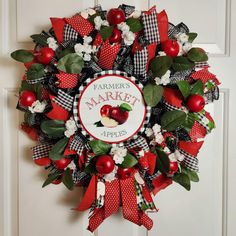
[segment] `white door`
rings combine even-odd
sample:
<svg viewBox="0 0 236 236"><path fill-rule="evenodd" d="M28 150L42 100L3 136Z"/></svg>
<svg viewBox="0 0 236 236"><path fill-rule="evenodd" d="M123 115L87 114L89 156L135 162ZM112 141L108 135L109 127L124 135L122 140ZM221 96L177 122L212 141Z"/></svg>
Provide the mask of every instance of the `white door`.
<svg viewBox="0 0 236 236"><path fill-rule="evenodd" d="M209 136L200 154L200 183L192 185L192 192L187 192L178 185L174 184L156 197L156 202L159 209L158 213L150 214L154 221L153 231L148 232L125 221L119 215L111 217L104 223L94 235L101 236L159 236L232 236L236 235L236 192L235 169L236 163L235 134L236 130L235 121L236 84L235 80L236 54L236 0L222 0L158 0L135 0L131 1L109 0L98 1L88 0L1 0L0 12L0 129L0 236L48 236L55 235L59 236L70 235L88 236L93 234L86 231L87 223L87 213L78 214L69 209L78 203L82 196L81 189L69 193L63 186L57 187L52 185L42 190L41 185L46 173L32 163L29 148L32 144L18 129L22 116L15 110L17 87L23 73L23 68L9 58L10 51L20 48L31 48L32 46L29 42L29 35L36 33L49 26L49 16L69 16L80 10L99 2L106 8L117 5L123 2L127 4L134 4L140 9L145 9L152 5L156 4L159 10L166 9L171 22L176 23L183 21L194 31L199 33L198 43L210 53L211 71L216 74L222 82L220 100L208 108L214 116L218 128Z"/></svg>

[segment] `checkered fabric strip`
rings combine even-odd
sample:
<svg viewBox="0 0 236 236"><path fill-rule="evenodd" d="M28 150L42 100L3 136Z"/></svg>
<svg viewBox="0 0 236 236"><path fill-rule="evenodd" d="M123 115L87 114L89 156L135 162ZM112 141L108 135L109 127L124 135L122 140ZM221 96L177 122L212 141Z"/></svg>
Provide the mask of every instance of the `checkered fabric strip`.
<svg viewBox="0 0 236 236"><path fill-rule="evenodd" d="M169 22L168 29L168 37L170 38L174 38L180 31L174 24L170 23Z"/></svg>
<svg viewBox="0 0 236 236"><path fill-rule="evenodd" d="M151 43L155 42L158 43L160 42L160 37L157 20L157 14L156 10L152 10L154 11L150 14L142 13L142 15L141 15L144 28L144 34L146 39Z"/></svg>
<svg viewBox="0 0 236 236"><path fill-rule="evenodd" d="M147 68L146 70L147 66L148 56L148 51L147 47L145 48L141 51L136 52L134 56L134 74L137 75L141 75L145 77L146 79L147 73Z"/></svg>
<svg viewBox="0 0 236 236"><path fill-rule="evenodd" d="M90 175L84 172L77 170L75 171L73 171L72 175L73 181L76 185L77 184L81 182L88 182L90 179L91 178Z"/></svg>
<svg viewBox="0 0 236 236"><path fill-rule="evenodd" d="M83 142L83 140L78 136L74 136L70 143L70 147L69 145L70 150L72 150L76 151L79 156L81 156L84 150L85 149L89 150L90 148L88 144L88 143Z"/></svg>
<svg viewBox="0 0 236 236"><path fill-rule="evenodd" d="M182 109L176 106L174 106L165 101L163 101L163 104L166 111L170 111L177 110L182 111Z"/></svg>
<svg viewBox="0 0 236 236"><path fill-rule="evenodd" d="M107 75L118 75L123 76L129 79L138 86L141 90L143 89L143 85L134 77L124 72L116 70L105 70L99 73L96 73L93 77L89 78L84 82L82 84L79 88L78 93L75 97L73 105L73 110L74 120L75 120L79 130L88 140L93 140L93 139L83 128L80 123L80 121L78 115L78 103L80 96L81 93L84 89L87 86L95 79L102 76ZM136 139L144 132L146 127L149 122L151 114L151 107L147 107L146 110L146 116L143 125L137 134L132 137L132 139ZM121 145L122 143L118 144Z"/></svg>
<svg viewBox="0 0 236 236"><path fill-rule="evenodd" d="M208 62L195 62L195 68L201 68L199 69L206 68L207 67L208 69L209 65Z"/></svg>
<svg viewBox="0 0 236 236"><path fill-rule="evenodd" d="M207 125L204 121L206 118L208 120L205 115L206 114L203 114L199 112L198 114L197 112L197 116L199 120L197 122L206 129L207 133L209 133L211 131L208 125L208 123Z"/></svg>
<svg viewBox="0 0 236 236"><path fill-rule="evenodd" d="M149 147L147 142L145 138L141 136L140 135L137 139L133 140L133 139L124 143L125 147L128 149L132 149L136 147L137 147L141 148L144 152L148 152L149 151Z"/></svg>
<svg viewBox="0 0 236 236"><path fill-rule="evenodd" d="M215 88L210 91L209 91L206 93L204 95L205 100L207 104L211 103L215 100L218 100L219 98L219 88L216 86Z"/></svg>
<svg viewBox="0 0 236 236"><path fill-rule="evenodd" d="M132 6L129 5L123 4L120 6L118 7L121 8L123 10L124 10L126 17L127 17L132 14L135 10L135 8L136 7Z"/></svg>
<svg viewBox="0 0 236 236"><path fill-rule="evenodd" d="M147 202L142 193L142 186L135 181L135 185L137 200L137 204L139 209L142 210L143 208L144 205L147 209L154 209L155 207L153 203L151 202Z"/></svg>
<svg viewBox="0 0 236 236"><path fill-rule="evenodd" d="M102 72L102 70L100 66L93 60L90 60L87 65L87 67L93 70L95 74L96 73Z"/></svg>
<svg viewBox="0 0 236 236"><path fill-rule="evenodd" d="M64 29L64 35L63 39L64 37L64 42L69 41L77 41L78 37L79 37L79 33L75 30L68 24L65 24Z"/></svg>
<svg viewBox="0 0 236 236"><path fill-rule="evenodd" d="M34 147L31 148L33 152L33 157L32 155L33 160L40 159L40 158L49 157L49 153L51 150L53 145L49 144L41 144L43 145L38 145Z"/></svg>
<svg viewBox="0 0 236 236"><path fill-rule="evenodd" d="M73 102L74 98L63 91L59 89L58 92L57 98L56 96L53 100L53 101L63 108L69 111L72 109Z"/></svg>
<svg viewBox="0 0 236 236"><path fill-rule="evenodd" d="M186 168L190 169L190 170L198 172L199 171L198 160L196 157L186 157L183 161L182 163L184 164Z"/></svg>
<svg viewBox="0 0 236 236"><path fill-rule="evenodd" d="M180 71L173 74L170 78L170 84L175 84L179 81L181 81L186 80L186 76L187 78L192 72L192 70L183 70L185 71Z"/></svg>
<svg viewBox="0 0 236 236"><path fill-rule="evenodd" d="M187 33L185 34L189 33L189 27L188 29L187 25L182 22L180 23L176 26L179 30L181 33Z"/></svg>
<svg viewBox="0 0 236 236"><path fill-rule="evenodd" d="M34 79L26 79L26 80L28 84L33 84L31 85L36 84L42 82L47 78L43 77L42 78Z"/></svg>

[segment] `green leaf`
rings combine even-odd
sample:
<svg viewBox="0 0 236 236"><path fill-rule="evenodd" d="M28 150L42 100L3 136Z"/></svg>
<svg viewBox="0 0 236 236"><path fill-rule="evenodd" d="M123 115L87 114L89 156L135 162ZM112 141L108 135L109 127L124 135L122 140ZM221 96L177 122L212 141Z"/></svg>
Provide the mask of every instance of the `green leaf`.
<svg viewBox="0 0 236 236"><path fill-rule="evenodd" d="M27 72L27 78L28 80L32 80L44 77L45 76L44 67L43 65L38 63L35 63L31 65Z"/></svg>
<svg viewBox="0 0 236 236"><path fill-rule="evenodd" d="M94 162L89 163L85 168L84 171L85 172L89 174L93 174L97 172L96 170L96 166Z"/></svg>
<svg viewBox="0 0 236 236"><path fill-rule="evenodd" d="M204 94L204 88L203 84L201 80L199 80L192 86L191 93L192 94L197 94L203 96Z"/></svg>
<svg viewBox="0 0 236 236"><path fill-rule="evenodd" d="M182 71L194 68L195 64L193 62L189 61L187 57L179 56L175 58L174 57L174 62L172 66L175 71Z"/></svg>
<svg viewBox="0 0 236 236"><path fill-rule="evenodd" d="M156 149L156 155L157 157L156 162L156 166L158 170L162 173L167 174L165 173L169 173L170 169L170 161L168 156L163 151Z"/></svg>
<svg viewBox="0 0 236 236"><path fill-rule="evenodd" d="M120 106L121 110L130 112L131 110L132 112L132 107L128 104L126 103L122 103Z"/></svg>
<svg viewBox="0 0 236 236"><path fill-rule="evenodd" d="M170 111L163 114L161 118L161 124L162 128L167 130L168 131L173 131L177 128L185 123L186 117L187 116L186 113L182 111L174 110L175 111Z"/></svg>
<svg viewBox="0 0 236 236"><path fill-rule="evenodd" d="M49 156L51 160L60 160L63 156L64 151L68 143L69 139L66 137L60 140L54 145L49 153Z"/></svg>
<svg viewBox="0 0 236 236"><path fill-rule="evenodd" d="M187 54L188 59L194 62L204 62L208 60L208 57L206 53L200 48L192 48Z"/></svg>
<svg viewBox="0 0 236 236"><path fill-rule="evenodd" d="M199 182L199 178L197 172L191 170L184 166L181 167L182 173L183 173L187 174L189 178L192 182Z"/></svg>
<svg viewBox="0 0 236 236"><path fill-rule="evenodd" d="M97 127L104 127L104 125L100 122L102 121L98 121L93 124Z"/></svg>
<svg viewBox="0 0 236 236"><path fill-rule="evenodd" d="M48 178L46 179L42 186L43 188L50 184L55 180L59 178L62 174L61 172L56 172L52 174L49 174Z"/></svg>
<svg viewBox="0 0 236 236"><path fill-rule="evenodd" d="M183 125L184 129L185 128L189 133L194 124L197 119L197 116L193 113L189 113L188 112L187 117Z"/></svg>
<svg viewBox="0 0 236 236"><path fill-rule="evenodd" d="M160 101L162 97L163 93L163 87L159 85L149 83L149 84L146 85L143 90L144 99L147 105L153 107L155 107Z"/></svg>
<svg viewBox="0 0 236 236"><path fill-rule="evenodd" d="M67 48L63 49L65 50L56 50L56 55L58 58L59 59L60 59L67 55L68 54L75 53L74 47L69 47Z"/></svg>
<svg viewBox="0 0 236 236"><path fill-rule="evenodd" d="M124 158L124 160L121 165L122 168L130 168L134 166L138 163L138 161L134 156L129 153L127 153L127 154Z"/></svg>
<svg viewBox="0 0 236 236"><path fill-rule="evenodd" d="M97 16L101 16L100 15L99 13L96 13L94 14L90 16L89 16L88 20L91 24L95 25L95 22L94 21Z"/></svg>
<svg viewBox="0 0 236 236"><path fill-rule="evenodd" d="M72 173L70 169L71 168L67 168L63 175L62 180L62 181L66 187L70 190L73 190L74 186L72 175Z"/></svg>
<svg viewBox="0 0 236 236"><path fill-rule="evenodd" d="M198 34L194 32L191 32L187 34L189 37L188 42L192 43L198 35Z"/></svg>
<svg viewBox="0 0 236 236"><path fill-rule="evenodd" d="M31 62L34 58L34 57L33 53L30 52L26 50L20 49L21 50L17 50L11 53L11 57L15 60L23 63Z"/></svg>
<svg viewBox="0 0 236 236"><path fill-rule="evenodd" d="M92 150L96 156L98 156L106 154L110 151L111 147L111 145L104 142L100 140L92 140L94 141L90 141L89 143L92 149Z"/></svg>
<svg viewBox="0 0 236 236"><path fill-rule="evenodd" d="M186 81L177 81L177 85L182 94L185 99L190 95L190 89L191 91L190 87L191 88L190 84Z"/></svg>
<svg viewBox="0 0 236 236"><path fill-rule="evenodd" d="M215 123L210 121L208 124L208 128L210 129L210 133L215 127Z"/></svg>
<svg viewBox="0 0 236 236"><path fill-rule="evenodd" d="M191 184L190 179L188 175L184 173L177 173L173 176L173 180L178 183L182 186L187 190L190 191L191 187Z"/></svg>
<svg viewBox="0 0 236 236"><path fill-rule="evenodd" d="M143 28L143 26L140 20L135 18L128 18L126 22L126 24L130 27L130 31L131 31L135 33L141 31Z"/></svg>
<svg viewBox="0 0 236 236"><path fill-rule="evenodd" d="M48 46L47 41L47 39L50 37L43 34L35 34L30 36L34 41L35 42L40 45L43 46Z"/></svg>
<svg viewBox="0 0 236 236"><path fill-rule="evenodd" d="M61 120L46 120L41 123L41 130L46 134L51 137L56 138L63 137L64 135L65 130L66 130L65 126L65 122Z"/></svg>
<svg viewBox="0 0 236 236"><path fill-rule="evenodd" d="M40 83L36 83L34 86L34 90L36 94L37 99L40 100L41 100L42 90L42 84Z"/></svg>
<svg viewBox="0 0 236 236"><path fill-rule="evenodd" d="M153 58L150 63L150 68L153 73L155 77L157 77L161 78L167 71L171 66L173 62L173 59L171 57L167 56L162 56L158 57Z"/></svg>
<svg viewBox="0 0 236 236"><path fill-rule="evenodd" d="M27 90L34 91L34 86L30 84L25 80L24 79L21 83L20 90L19 91L21 92Z"/></svg>
<svg viewBox="0 0 236 236"><path fill-rule="evenodd" d="M83 57L81 57L75 53L70 53L63 57L58 61L58 69L64 72L74 74L79 74L82 70L84 66L84 62L82 58Z"/></svg>
<svg viewBox="0 0 236 236"><path fill-rule="evenodd" d="M115 27L111 26L104 26L102 27L101 28L100 33L104 41L106 41L112 34L113 28Z"/></svg>

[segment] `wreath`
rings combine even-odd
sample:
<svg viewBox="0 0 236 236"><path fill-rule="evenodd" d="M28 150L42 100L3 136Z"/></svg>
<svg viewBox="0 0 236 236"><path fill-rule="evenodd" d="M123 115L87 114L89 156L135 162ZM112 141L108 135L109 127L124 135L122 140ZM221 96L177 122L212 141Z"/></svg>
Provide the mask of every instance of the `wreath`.
<svg viewBox="0 0 236 236"><path fill-rule="evenodd" d="M22 79L19 94L18 109L24 112L24 119L20 128L38 143L32 148L33 160L37 165L42 166L49 172L43 186L62 183L70 190L79 186L86 187L84 198L74 210L79 211L90 209L88 229L93 232L105 219L118 211L121 205L124 218L138 225L151 229L153 224L147 213L149 211L157 211L152 197L175 181L190 191L191 182L198 182L198 153L205 137L215 126L213 119L205 109L205 105L219 98L218 80L215 75L209 72L208 57L204 50L192 45L197 33L190 32L188 27L183 23L176 25L169 22L165 11L157 13L155 6L147 11L137 11L134 6L122 5L107 11L98 6L84 10L69 18L50 18L53 27L47 32L31 35L36 47L32 50L18 50L10 54L12 58L23 63L26 68L26 72Z"/></svg>

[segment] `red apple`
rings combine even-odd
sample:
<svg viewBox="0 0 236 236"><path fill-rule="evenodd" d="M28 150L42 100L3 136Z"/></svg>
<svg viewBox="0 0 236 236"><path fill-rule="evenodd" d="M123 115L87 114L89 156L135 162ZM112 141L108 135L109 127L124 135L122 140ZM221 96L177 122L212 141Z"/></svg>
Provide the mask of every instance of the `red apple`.
<svg viewBox="0 0 236 236"><path fill-rule="evenodd" d="M165 53L169 56L172 57L176 57L178 55L179 51L179 45L177 41L175 40L173 40L169 39L162 43L162 48Z"/></svg>
<svg viewBox="0 0 236 236"><path fill-rule="evenodd" d="M178 166L178 162L176 161L174 162L170 162L170 170L169 174L173 175L173 174L177 172L179 167Z"/></svg>
<svg viewBox="0 0 236 236"><path fill-rule="evenodd" d="M113 160L111 156L107 155L103 155L99 156L96 162L96 170L101 174L107 174L111 173L114 169L115 165Z"/></svg>
<svg viewBox="0 0 236 236"><path fill-rule="evenodd" d="M199 112L204 109L205 105L205 100L203 96L199 95L194 94L196 95L191 95L188 99L186 104L188 108L191 112Z"/></svg>
<svg viewBox="0 0 236 236"><path fill-rule="evenodd" d="M36 95L34 92L28 90L24 90L26 91L21 92L19 100L20 105L23 106L28 107L30 106L37 100Z"/></svg>
<svg viewBox="0 0 236 236"><path fill-rule="evenodd" d="M122 38L121 33L121 31L117 28L115 27L112 32L112 34L109 38L109 41L111 44L116 43L120 43Z"/></svg>
<svg viewBox="0 0 236 236"><path fill-rule="evenodd" d="M36 164L40 166L47 166L51 164L51 160L47 157L43 157L43 158L36 159L34 160L35 164Z"/></svg>
<svg viewBox="0 0 236 236"><path fill-rule="evenodd" d="M102 106L102 108L100 109L100 113L102 117L109 117L110 108L111 110L112 106L110 105L106 105Z"/></svg>
<svg viewBox="0 0 236 236"><path fill-rule="evenodd" d="M62 159L54 161L55 166L59 169L63 169L62 170L66 168L71 162L72 160L69 158L62 158Z"/></svg>
<svg viewBox="0 0 236 236"><path fill-rule="evenodd" d="M42 47L36 55L36 57L38 61L39 62L45 65L49 64L54 56L55 53L54 50L48 47L44 47L43 49Z"/></svg>
<svg viewBox="0 0 236 236"><path fill-rule="evenodd" d="M122 169L124 168L119 167L117 171L118 178L121 179L126 179L130 177L131 177L131 176L133 172L133 168L128 168Z"/></svg>
<svg viewBox="0 0 236 236"><path fill-rule="evenodd" d="M59 178L57 179L51 182L53 183L51 184L58 185L62 182L61 178Z"/></svg>
<svg viewBox="0 0 236 236"><path fill-rule="evenodd" d="M125 12L121 9L117 8L113 8L109 10L107 15L107 19L110 25L116 25L121 23L124 22L126 17L125 16Z"/></svg>
<svg viewBox="0 0 236 236"><path fill-rule="evenodd" d="M113 107L110 109L110 113L109 116L115 120L120 124L122 124L126 122L128 118L129 114L128 111L125 111L121 110L121 109L118 105L117 107Z"/></svg>

